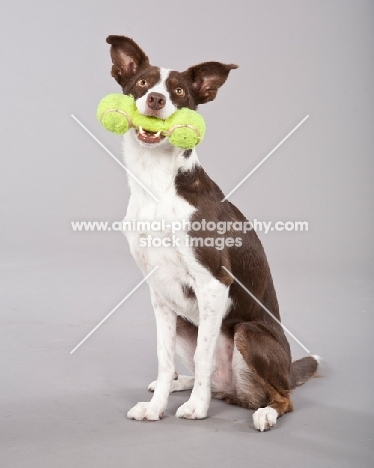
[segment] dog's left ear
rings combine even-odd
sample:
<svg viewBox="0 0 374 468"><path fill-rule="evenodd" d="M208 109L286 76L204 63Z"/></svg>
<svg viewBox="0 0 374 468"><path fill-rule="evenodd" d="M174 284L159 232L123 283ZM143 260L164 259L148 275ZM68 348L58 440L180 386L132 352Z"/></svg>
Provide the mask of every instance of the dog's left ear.
<svg viewBox="0 0 374 468"><path fill-rule="evenodd" d="M231 70L239 67L233 64L226 65L219 62L205 62L189 68L182 74L191 82L191 90L195 98L197 104L202 104L211 101L216 97L218 90L225 82Z"/></svg>

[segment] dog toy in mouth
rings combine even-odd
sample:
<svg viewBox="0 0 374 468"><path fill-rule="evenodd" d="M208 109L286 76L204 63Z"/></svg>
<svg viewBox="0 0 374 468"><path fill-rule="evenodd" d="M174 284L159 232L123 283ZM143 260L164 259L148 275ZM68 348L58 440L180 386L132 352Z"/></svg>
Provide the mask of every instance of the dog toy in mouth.
<svg viewBox="0 0 374 468"><path fill-rule="evenodd" d="M109 94L100 101L97 112L98 119L105 129L119 135L126 133L131 128L135 128L139 139L147 143L159 143L163 138L167 137L172 145L184 149L191 149L201 142L205 133L205 122L202 116L195 111L187 108L183 108L176 111L168 118L164 120L153 116L146 116L139 113L136 106L134 98L130 95L116 94Z"/></svg>

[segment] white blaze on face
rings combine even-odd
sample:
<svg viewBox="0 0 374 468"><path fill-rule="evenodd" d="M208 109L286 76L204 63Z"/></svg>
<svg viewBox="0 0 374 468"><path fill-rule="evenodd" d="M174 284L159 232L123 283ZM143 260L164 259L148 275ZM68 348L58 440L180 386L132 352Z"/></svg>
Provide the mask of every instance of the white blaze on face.
<svg viewBox="0 0 374 468"><path fill-rule="evenodd" d="M136 100L136 105L139 112L144 115L155 115L155 111L152 111L147 105L147 99L150 93L155 92L159 93L165 96L166 102L165 106L157 112L157 117L163 119L170 117L178 108L173 104L166 86L166 82L169 76L170 70L164 68L160 68L160 80L158 83L148 90L146 94L140 98Z"/></svg>

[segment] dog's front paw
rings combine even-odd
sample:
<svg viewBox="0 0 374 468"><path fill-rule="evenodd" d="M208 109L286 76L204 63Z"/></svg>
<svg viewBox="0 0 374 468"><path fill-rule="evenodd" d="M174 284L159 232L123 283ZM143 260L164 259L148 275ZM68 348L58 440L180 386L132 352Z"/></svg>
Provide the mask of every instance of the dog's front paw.
<svg viewBox="0 0 374 468"><path fill-rule="evenodd" d="M151 402L139 402L132 408L128 411L127 416L129 419L140 420L144 420L153 421L161 419L163 416L163 412L152 406Z"/></svg>
<svg viewBox="0 0 374 468"><path fill-rule="evenodd" d="M207 416L207 409L206 405L203 405L189 400L179 407L176 413L176 417L180 418L191 419L205 419Z"/></svg>
<svg viewBox="0 0 374 468"><path fill-rule="evenodd" d="M275 425L278 417L278 413L273 407L267 406L269 407L261 408L257 409L253 415L253 419L254 425L256 429L262 432L269 429Z"/></svg>

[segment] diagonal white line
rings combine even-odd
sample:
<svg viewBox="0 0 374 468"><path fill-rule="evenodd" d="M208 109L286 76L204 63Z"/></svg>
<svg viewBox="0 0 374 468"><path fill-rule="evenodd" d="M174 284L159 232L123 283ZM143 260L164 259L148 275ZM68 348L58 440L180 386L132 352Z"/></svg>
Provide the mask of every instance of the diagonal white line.
<svg viewBox="0 0 374 468"><path fill-rule="evenodd" d="M115 157L111 151L107 149L101 141L94 135L92 133L74 114L71 114L71 116L89 135L108 153L126 172L146 191L159 203L159 199L152 194L148 188L144 186L144 185L130 170Z"/></svg>
<svg viewBox="0 0 374 468"><path fill-rule="evenodd" d="M310 352L288 329L274 316L270 310L265 307L244 285L224 266L221 267L224 268L227 273L229 273L232 278L253 298L270 316L288 333L308 354L310 354Z"/></svg>
<svg viewBox="0 0 374 468"><path fill-rule="evenodd" d="M308 115L290 132L289 132L287 136L269 153L265 156L262 161L255 166L255 168L250 171L250 173L245 176L239 184L237 184L232 191L222 199L222 202L228 199L232 194L235 191L257 170L282 144L304 123L309 117L309 115Z"/></svg>
<svg viewBox="0 0 374 468"><path fill-rule="evenodd" d="M127 294L125 298L121 300L121 302L115 306L113 310L103 319L98 323L95 327L70 353L71 355L100 327L118 308L137 290L151 275L155 272L158 267L157 265L152 271L145 276L142 281L139 282L138 285L133 288L131 292Z"/></svg>

